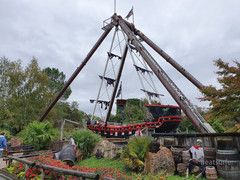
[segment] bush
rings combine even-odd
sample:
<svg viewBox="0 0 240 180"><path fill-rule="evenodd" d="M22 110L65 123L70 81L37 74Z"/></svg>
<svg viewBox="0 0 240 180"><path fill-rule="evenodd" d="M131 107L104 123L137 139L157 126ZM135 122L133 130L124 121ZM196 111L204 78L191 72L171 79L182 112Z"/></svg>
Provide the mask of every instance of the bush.
<svg viewBox="0 0 240 180"><path fill-rule="evenodd" d="M35 150L45 150L49 148L50 142L52 140L56 139L56 131L51 125L49 122L45 123L40 123L35 121L35 122L30 123L26 128L26 129L20 132L19 135L19 136L23 138L23 143L25 144L32 145Z"/></svg>
<svg viewBox="0 0 240 180"><path fill-rule="evenodd" d="M135 137L129 141L127 146L125 148L121 153L121 157L123 160L126 166L134 171L142 171L144 168L144 159L145 153L149 151L151 141L155 140L151 137L145 136L141 137Z"/></svg>
<svg viewBox="0 0 240 180"><path fill-rule="evenodd" d="M0 133L5 133L5 137L8 141L9 140L13 137L9 131L8 130L4 130L0 129Z"/></svg>
<svg viewBox="0 0 240 180"><path fill-rule="evenodd" d="M100 135L96 134L95 135L92 131L83 129L79 129L76 133L73 134L73 137L77 148L81 150L83 153L83 155L86 159L86 157L90 157L93 150L97 142L98 142L102 139Z"/></svg>

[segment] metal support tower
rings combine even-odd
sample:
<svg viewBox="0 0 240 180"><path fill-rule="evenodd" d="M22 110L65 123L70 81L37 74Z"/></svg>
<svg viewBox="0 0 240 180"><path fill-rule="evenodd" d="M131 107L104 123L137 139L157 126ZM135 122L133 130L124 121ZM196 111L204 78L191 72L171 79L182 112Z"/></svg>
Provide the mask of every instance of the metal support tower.
<svg viewBox="0 0 240 180"><path fill-rule="evenodd" d="M38 121L43 121L43 120L47 114L59 99L63 93L68 87L75 78L91 57L95 51L109 33L113 26L120 26L124 33L127 35L129 42L135 46L137 50L158 78L168 91L190 120L199 132L204 133L216 133L213 129L204 119L199 113L194 106L190 103L186 97L161 67L157 62L145 48L137 37L138 36L144 41L181 73L198 88L200 89L204 86L182 67L175 61L166 53L155 44L142 33L136 29L134 25L124 20L121 16L117 16L117 14L114 14L111 19L111 23L103 27L105 31L98 41L94 46L80 66L77 69L67 82L66 84L54 100L47 109L46 111ZM124 52L123 62L120 67L118 74L116 86L113 91L109 109L106 120L106 126L110 115L113 103L115 98L116 92L120 79L125 59L127 55L127 45Z"/></svg>

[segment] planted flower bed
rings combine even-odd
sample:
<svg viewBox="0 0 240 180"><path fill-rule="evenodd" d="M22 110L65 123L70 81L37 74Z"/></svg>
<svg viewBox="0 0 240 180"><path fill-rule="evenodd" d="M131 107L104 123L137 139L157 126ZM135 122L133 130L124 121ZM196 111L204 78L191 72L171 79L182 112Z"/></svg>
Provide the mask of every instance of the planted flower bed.
<svg viewBox="0 0 240 180"><path fill-rule="evenodd" d="M78 165L71 167L67 165L63 162L55 159L53 159L53 154L45 154L47 155L38 156L26 159L29 161L34 162L38 164L43 164L51 166L75 171L79 172L90 173L98 174L99 175L99 179L107 179L114 178L112 179L133 180L143 179L146 180L167 180L165 179L172 180L180 180L184 178L177 176L168 176L167 171L163 172L162 172L155 176L148 173L148 174L144 172L140 173L136 173L128 174L123 173L121 169L119 170L116 168L88 168L81 166ZM12 165L12 166L6 169L20 179L22 178L22 179L26 178L28 180L41 180L42 170L43 169L34 167L29 167L25 174L25 164L23 163L17 162L13 164ZM51 170L45 170L45 179L72 180L77 180L81 177L77 177L72 175L67 175L63 173L57 172L55 172ZM194 177L190 177L189 179L194 179Z"/></svg>

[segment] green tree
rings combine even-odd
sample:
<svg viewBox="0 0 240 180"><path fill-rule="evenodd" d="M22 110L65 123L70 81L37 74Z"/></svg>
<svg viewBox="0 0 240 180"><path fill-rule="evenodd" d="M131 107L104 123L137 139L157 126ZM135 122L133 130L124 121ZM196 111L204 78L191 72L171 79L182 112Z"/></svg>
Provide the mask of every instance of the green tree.
<svg viewBox="0 0 240 180"><path fill-rule="evenodd" d="M127 99L126 106L124 108L124 114L123 119L124 117L124 122L126 122L142 120L144 119L144 114L141 100L139 99ZM118 106L117 108L117 112L115 116L112 115L110 118L110 121L116 122L120 122L121 120L120 115L120 111Z"/></svg>
<svg viewBox="0 0 240 180"><path fill-rule="evenodd" d="M55 123L54 126L56 128L60 128L61 126L61 121L59 120L67 119L73 121L74 121L80 124L80 126L83 126L83 119L85 119L85 115L83 111L80 111L78 106L79 106L77 102L76 101L70 102L72 103L60 101L55 106L56 113L54 117L52 117ZM64 131L66 132L70 132L71 135L72 133L72 131L74 127L80 127L78 126L74 126L73 124L69 123L65 123L64 127Z"/></svg>
<svg viewBox="0 0 240 180"><path fill-rule="evenodd" d="M8 85L10 80L9 73L12 72L16 71L16 73L19 69L20 64L21 66L21 61L11 62L5 57L1 57L0 60L0 123L0 128L13 132L13 128L12 127L8 122L12 120L12 114L10 110L7 107L8 104L6 100L9 96L8 97L9 91L9 85Z"/></svg>
<svg viewBox="0 0 240 180"><path fill-rule="evenodd" d="M124 112L123 119L124 117L124 122L128 122L135 121L144 120L145 118L152 119L153 119L153 117L151 113L149 112L148 108L144 107L144 104L148 104L148 103L147 99L137 99L133 98L131 99L127 99L126 105L124 108ZM110 122L120 122L121 120L120 114L120 110L118 106L117 109L116 115L111 115L110 118ZM160 103L156 101L151 101L151 104L156 104L160 105Z"/></svg>
<svg viewBox="0 0 240 180"><path fill-rule="evenodd" d="M54 68L49 68L49 67L42 70L48 75L48 76L50 80L49 83L49 87L53 90L55 94L59 93L60 91L63 87L66 82L65 79L66 77L64 73L59 71L58 69ZM61 100L67 100L72 92L71 88L69 87L68 87L60 99Z"/></svg>
<svg viewBox="0 0 240 180"><path fill-rule="evenodd" d="M28 66L24 69L21 64L21 59L16 62L10 62L7 58L2 58L1 64L1 68L2 72L1 81L3 80L4 88L1 88L1 97L3 97L1 100L0 118L1 122L9 125L13 128L15 133L19 132L27 125L31 122L38 119L47 106L51 101L53 99L54 95L53 91L48 87L49 79L47 75L43 72L41 70L35 58L33 58ZM54 110L48 116L49 119L54 114Z"/></svg>
<svg viewBox="0 0 240 180"><path fill-rule="evenodd" d="M67 119L72 120L79 123L82 123L82 120L85 116L84 112L79 110L79 106L77 102L75 101L74 101L70 103L68 102L58 102L56 105L56 113L57 111L55 118L57 120Z"/></svg>
<svg viewBox="0 0 240 180"><path fill-rule="evenodd" d="M212 106L210 117L209 119L216 120L216 119L226 127L226 129L233 127L236 123L240 123L240 64L238 61L234 61L234 62L236 66L230 66L229 63L224 62L220 59L219 59L215 61L215 65L218 67L218 71L216 72L219 77L217 79L221 86L220 90L215 87L211 86L207 86L203 88L202 92L204 96L203 100L207 100L210 101L210 105Z"/></svg>

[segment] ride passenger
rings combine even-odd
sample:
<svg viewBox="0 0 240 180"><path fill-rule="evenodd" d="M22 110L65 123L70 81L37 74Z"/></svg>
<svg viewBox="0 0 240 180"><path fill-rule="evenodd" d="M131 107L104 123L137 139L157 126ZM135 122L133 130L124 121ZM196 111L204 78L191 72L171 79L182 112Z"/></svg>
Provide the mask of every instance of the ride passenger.
<svg viewBox="0 0 240 180"><path fill-rule="evenodd" d="M77 150L75 142L72 135L69 136L70 140L70 143L74 148L76 154Z"/></svg>
<svg viewBox="0 0 240 180"><path fill-rule="evenodd" d="M137 128L137 129L135 133L135 137L141 137L142 135L141 129L138 125Z"/></svg>

